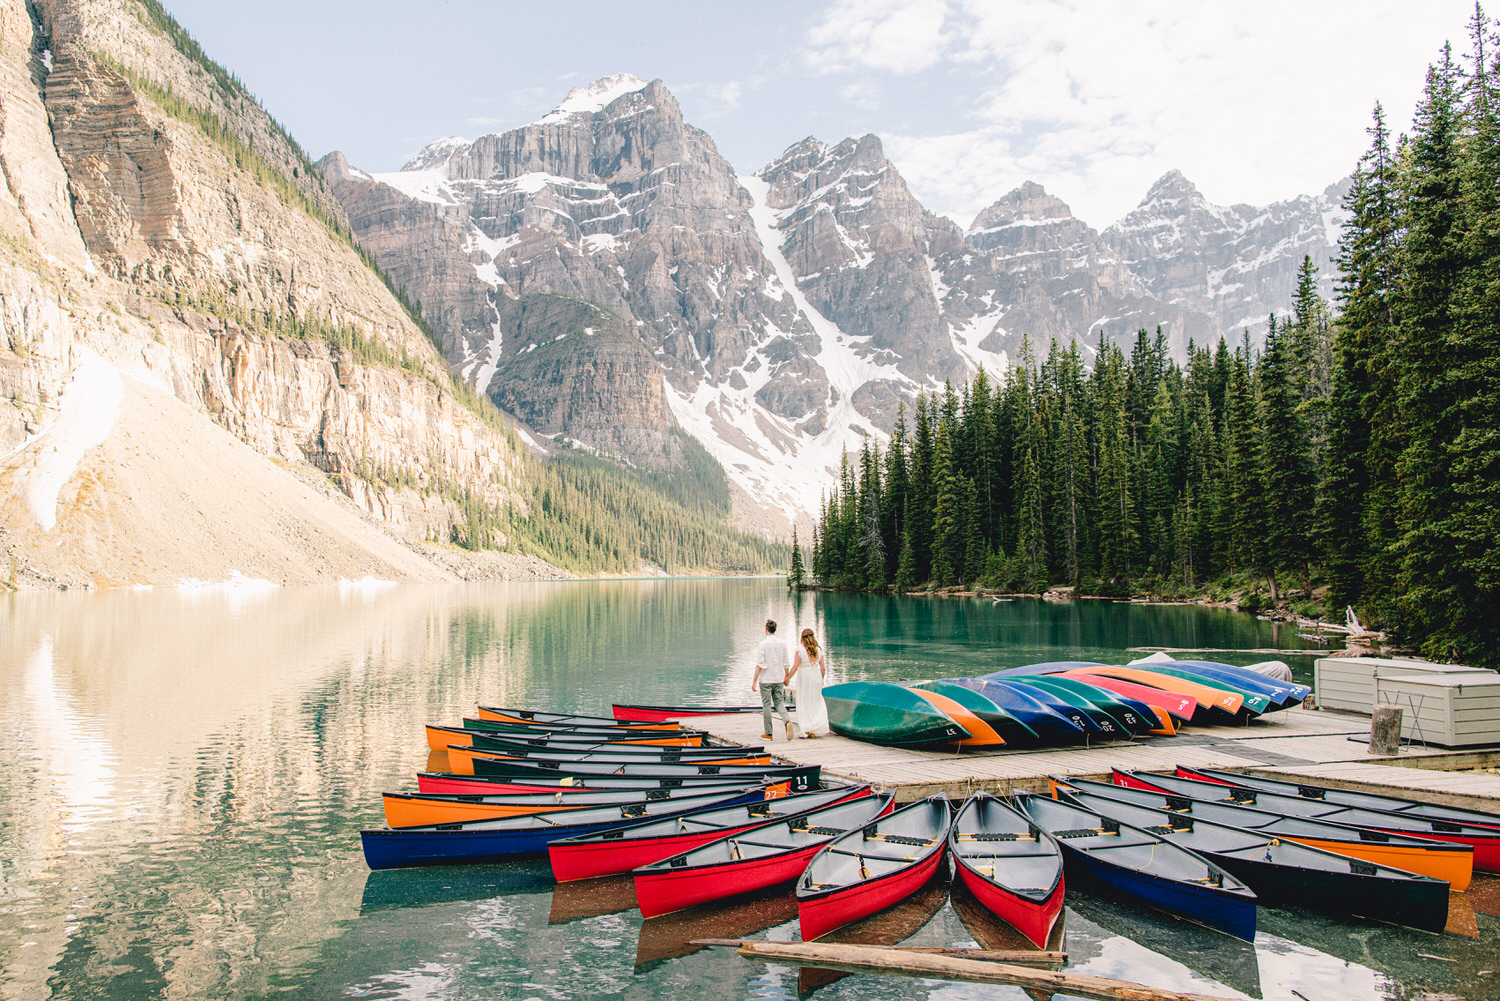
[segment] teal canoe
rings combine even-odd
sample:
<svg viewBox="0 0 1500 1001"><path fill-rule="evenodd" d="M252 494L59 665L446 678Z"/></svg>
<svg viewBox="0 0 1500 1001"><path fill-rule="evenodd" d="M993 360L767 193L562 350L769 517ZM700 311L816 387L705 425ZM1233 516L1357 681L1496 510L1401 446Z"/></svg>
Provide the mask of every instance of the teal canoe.
<svg viewBox="0 0 1500 1001"><path fill-rule="evenodd" d="M909 685L914 689L926 690L952 699L977 716L998 733L1005 741L1007 746L1018 747L1031 747L1040 744L1041 740L1034 730L978 692L946 681L928 681Z"/></svg>
<svg viewBox="0 0 1500 1001"><path fill-rule="evenodd" d="M828 713L830 730L840 735L883 745L902 746L948 743L970 737L969 732L922 697L902 686L877 682L849 682L827 687L823 691Z"/></svg>

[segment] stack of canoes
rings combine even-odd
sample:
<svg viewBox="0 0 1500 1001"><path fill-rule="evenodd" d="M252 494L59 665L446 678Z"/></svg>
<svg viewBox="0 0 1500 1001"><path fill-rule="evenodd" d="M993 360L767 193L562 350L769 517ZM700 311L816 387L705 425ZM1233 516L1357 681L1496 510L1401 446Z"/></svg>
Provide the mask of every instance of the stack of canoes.
<svg viewBox="0 0 1500 1001"><path fill-rule="evenodd" d="M1062 662L1030 665L971 678L954 678L902 685L861 681L825 687L831 730L841 735L884 745L943 748L1027 748L1100 743L1149 735L1171 736L1185 725L1239 724L1301 704L1310 691L1307 686L1280 681L1247 668L1195 660L1113 666L1088 662Z"/></svg>
<svg viewBox="0 0 1500 1001"><path fill-rule="evenodd" d="M427 739L435 758L446 761L448 771L420 773L416 793L385 793L386 827L361 832L365 858L371 869L487 861L518 854L544 852L555 841L665 822L698 829L786 813L774 803L818 789L820 767L776 764L758 747L712 746L703 732L684 729L674 722L628 720L484 707L458 727L428 726Z"/></svg>
<svg viewBox="0 0 1500 1001"><path fill-rule="evenodd" d="M900 808L867 785L822 787L817 767L774 764L757 748L719 747L673 722L620 720L486 708L459 727L428 727L429 744L468 764L465 773L423 772L416 793L385 793L387 827L361 832L371 869L486 861L527 853L546 853L559 883L627 873L646 919L784 887L793 891L803 939L811 941L912 897L952 871L972 899L1043 949L1060 921L1065 882L1099 887L1236 937L1254 939L1257 903L1315 909L1435 931L1445 928L1450 891L1467 888L1473 867L1500 872L1500 815L1227 772L1180 768L1172 776L1116 770L1110 783L1053 778L1051 798L1017 793L1012 804L978 792L955 811L941 794ZM937 732L948 741L1041 742L1048 725L1034 726L984 694L988 687L1018 692L1071 696L1057 720L1104 722L1096 714L1144 733L1163 721L1124 702L1093 701L1075 685L1078 665L991 678L857 688L865 706L853 725L873 729L881 715L900 720L913 744Z"/></svg>

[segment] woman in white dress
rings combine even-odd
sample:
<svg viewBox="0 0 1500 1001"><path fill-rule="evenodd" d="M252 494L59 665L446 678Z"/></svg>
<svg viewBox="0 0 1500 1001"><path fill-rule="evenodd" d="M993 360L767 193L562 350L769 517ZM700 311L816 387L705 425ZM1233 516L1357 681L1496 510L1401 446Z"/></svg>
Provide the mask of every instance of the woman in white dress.
<svg viewBox="0 0 1500 1001"><path fill-rule="evenodd" d="M800 635L800 646L795 650L794 664L787 678L787 684L794 684L797 719L802 738L815 738L828 728L827 708L822 693L826 669L826 659L811 628L805 628Z"/></svg>

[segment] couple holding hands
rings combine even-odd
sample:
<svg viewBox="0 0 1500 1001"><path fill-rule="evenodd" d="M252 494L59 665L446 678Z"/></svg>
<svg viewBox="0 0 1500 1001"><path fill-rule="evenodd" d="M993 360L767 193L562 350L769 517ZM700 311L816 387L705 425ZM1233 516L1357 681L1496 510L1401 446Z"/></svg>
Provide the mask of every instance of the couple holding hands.
<svg viewBox="0 0 1500 1001"><path fill-rule="evenodd" d="M772 711L785 723L787 740L794 737L794 726L786 708L786 688L795 682L796 724L803 738L815 738L828 728L827 710L822 691L826 668L826 659L811 628L803 629L795 653L788 649L786 641L776 635L777 623L769 618L765 624L765 639L758 645L752 691L759 689L762 707L764 739L772 740Z"/></svg>

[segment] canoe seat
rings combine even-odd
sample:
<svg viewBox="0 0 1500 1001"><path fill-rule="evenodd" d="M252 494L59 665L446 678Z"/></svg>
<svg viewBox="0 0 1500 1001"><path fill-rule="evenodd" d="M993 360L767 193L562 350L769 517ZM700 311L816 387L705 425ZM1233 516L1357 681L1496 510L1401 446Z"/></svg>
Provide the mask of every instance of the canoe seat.
<svg viewBox="0 0 1500 1001"><path fill-rule="evenodd" d="M792 833L805 833L824 836L836 836L845 833L845 829L836 828L824 826L807 826L805 827L794 827L790 828Z"/></svg>
<svg viewBox="0 0 1500 1001"><path fill-rule="evenodd" d="M930 846L936 843L936 840L900 835L867 835L865 840L876 840L891 843L918 846Z"/></svg>
<svg viewBox="0 0 1500 1001"><path fill-rule="evenodd" d="M1108 826L1102 827L1072 829L1052 832L1055 838L1068 839L1106 835L1120 835L1119 827L1116 823L1113 827Z"/></svg>
<svg viewBox="0 0 1500 1001"><path fill-rule="evenodd" d="M1188 833L1192 832L1193 828L1190 824L1187 826L1178 826L1168 823L1169 824L1146 827L1142 829L1150 833L1162 835L1168 835L1176 833Z"/></svg>
<svg viewBox="0 0 1500 1001"><path fill-rule="evenodd" d="M1024 841L1033 841L1037 840L1034 836L1011 833L975 833L977 834L958 835L956 840L963 841L987 841L992 842L1003 841L1007 842Z"/></svg>

